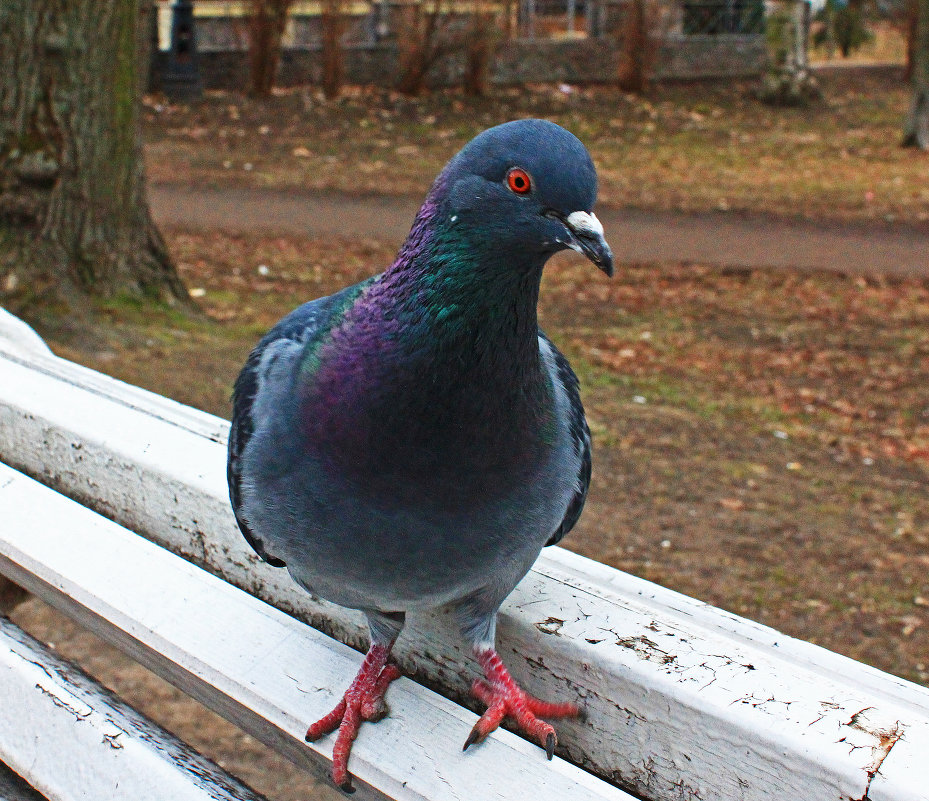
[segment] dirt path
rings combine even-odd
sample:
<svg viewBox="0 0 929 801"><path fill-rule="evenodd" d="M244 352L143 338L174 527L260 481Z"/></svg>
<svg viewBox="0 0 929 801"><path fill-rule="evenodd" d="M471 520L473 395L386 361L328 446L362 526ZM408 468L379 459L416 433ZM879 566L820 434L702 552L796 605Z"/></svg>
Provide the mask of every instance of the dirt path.
<svg viewBox="0 0 929 801"><path fill-rule="evenodd" d="M603 208L597 210L619 262L665 261L702 263L737 268L759 267L835 271L866 274L929 275L929 230L908 225L819 223L723 213L690 214ZM419 201L407 197L296 193L253 189L198 189L174 185L157 185L149 190L155 216L160 225L247 231L262 230L325 236L341 235L356 238L375 238L399 243L407 233Z"/></svg>

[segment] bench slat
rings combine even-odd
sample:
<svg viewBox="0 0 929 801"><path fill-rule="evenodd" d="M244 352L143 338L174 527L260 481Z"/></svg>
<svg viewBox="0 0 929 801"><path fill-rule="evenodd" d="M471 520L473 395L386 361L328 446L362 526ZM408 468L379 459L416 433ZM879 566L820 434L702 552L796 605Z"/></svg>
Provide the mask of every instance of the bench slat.
<svg viewBox="0 0 929 801"><path fill-rule="evenodd" d="M63 660L7 620L0 617L0 696L3 706L0 716L0 757L33 787L41 790L50 801L79 801L92 798L113 801L259 801L264 799L140 714L71 664ZM0 798L43 801L42 796L8 776L0 782Z"/></svg>
<svg viewBox="0 0 929 801"><path fill-rule="evenodd" d="M0 339L4 344L4 348L12 352L37 354L47 356L52 356L52 352L38 334L28 324L1 308L0 309Z"/></svg>
<svg viewBox="0 0 929 801"><path fill-rule="evenodd" d="M554 547L547 550L503 607L499 628L500 652L518 679L540 697L580 697L588 709L587 723L559 722L559 739L571 759L652 799L679 799L684 789L699 797L764 801L778 794L793 798L860 798L927 801L923 753L929 753L929 690ZM281 571L259 563L237 531L225 494L223 422L189 408L174 418L172 402L109 379L60 360L0 355L0 457L93 505L133 529L346 642L362 644L366 633L361 616L306 595ZM464 699L475 667L445 620L435 616L414 622L396 645L403 668L454 698ZM890 743L877 773L874 761Z"/></svg>
<svg viewBox="0 0 929 801"><path fill-rule="evenodd" d="M334 737L307 746L302 739L308 723L329 711L358 669L361 655L278 610L4 465L0 465L0 571L114 644L169 681L302 766L327 772ZM462 754L461 746L477 716L406 678L391 685L387 699L395 712L375 726L364 726L352 753L351 771L369 790L358 797L440 801L464 798L554 798L570 800L630 801L626 794L559 758L547 763L542 750L508 732L499 732L479 747Z"/></svg>

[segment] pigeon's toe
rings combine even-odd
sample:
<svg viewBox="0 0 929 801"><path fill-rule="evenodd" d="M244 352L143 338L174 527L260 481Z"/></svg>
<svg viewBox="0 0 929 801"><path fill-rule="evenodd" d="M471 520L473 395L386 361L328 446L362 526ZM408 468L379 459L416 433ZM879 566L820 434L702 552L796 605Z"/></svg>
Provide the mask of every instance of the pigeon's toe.
<svg viewBox="0 0 929 801"><path fill-rule="evenodd" d="M557 740L553 726L540 718L578 717L581 711L574 703L548 703L528 694L512 679L496 652L490 649L477 653L488 680L475 682L472 689L475 695L489 706L475 725L465 742L464 749L483 740L498 727L504 718L509 718L515 722L518 728L538 743L545 749L549 759L553 756Z"/></svg>
<svg viewBox="0 0 929 801"><path fill-rule="evenodd" d="M362 722L380 720L388 714L388 709L384 696L390 683L401 676L401 672L395 666L386 664L389 648L377 645L371 648L358 673L343 697L333 710L310 726L305 736L307 742L313 742L338 729L337 739L333 749L333 757L331 773L334 784L346 793L353 793L354 789L348 769L348 762L353 742L357 735Z"/></svg>

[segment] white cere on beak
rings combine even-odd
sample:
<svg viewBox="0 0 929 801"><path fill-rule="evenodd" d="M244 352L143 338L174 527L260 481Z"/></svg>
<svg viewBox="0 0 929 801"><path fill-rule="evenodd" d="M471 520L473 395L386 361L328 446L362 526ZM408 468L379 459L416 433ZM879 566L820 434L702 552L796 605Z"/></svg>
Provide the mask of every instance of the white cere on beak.
<svg viewBox="0 0 929 801"><path fill-rule="evenodd" d="M602 237L604 232L603 226L595 214L582 211L575 211L567 216L566 221L569 228L577 235L590 235Z"/></svg>

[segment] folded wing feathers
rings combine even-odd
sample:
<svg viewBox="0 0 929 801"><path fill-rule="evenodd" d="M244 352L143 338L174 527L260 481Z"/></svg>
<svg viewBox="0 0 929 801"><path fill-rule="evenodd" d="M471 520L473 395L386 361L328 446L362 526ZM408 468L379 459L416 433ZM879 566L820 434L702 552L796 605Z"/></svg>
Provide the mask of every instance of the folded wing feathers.
<svg viewBox="0 0 929 801"><path fill-rule="evenodd" d="M576 448L579 462L579 469L576 477L575 490L567 508L563 520L547 541L546 546L557 544L574 526L578 520L584 507L590 483L592 466L590 433L580 396L579 382L568 361L547 337L540 331L540 341L550 351L554 365L553 381L557 382L566 394L569 402L569 431Z"/></svg>
<svg viewBox="0 0 929 801"><path fill-rule="evenodd" d="M251 353L235 384L232 397L233 407L233 416L228 445L227 473L232 507L239 527L247 541L263 560L276 567L284 567L286 563L265 550L263 541L255 534L244 515L241 494L241 457L256 427L255 413L256 401L261 385L263 375L272 365L281 345L287 343L301 345L313 339L320 331L320 321L328 316L323 313L331 306L327 297L304 304L282 320L261 340Z"/></svg>

